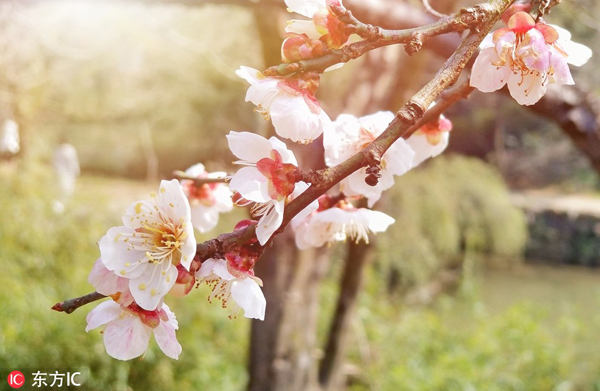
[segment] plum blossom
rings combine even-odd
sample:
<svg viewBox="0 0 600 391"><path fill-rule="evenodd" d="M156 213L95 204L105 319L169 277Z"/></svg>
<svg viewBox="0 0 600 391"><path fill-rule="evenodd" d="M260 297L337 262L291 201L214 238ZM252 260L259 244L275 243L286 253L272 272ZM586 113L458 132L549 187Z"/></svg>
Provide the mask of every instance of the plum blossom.
<svg viewBox="0 0 600 391"><path fill-rule="evenodd" d="M571 36L569 32L557 26L553 26L540 22L536 24L534 20L528 13L520 11L514 13L508 21L508 28L502 28L487 36L479 47L482 49L473 66L470 82L472 86L483 92L493 92L507 84L512 97L521 105L533 105L545 94L548 84L554 83L570 85L574 83L569 69L568 64L579 66L587 62L593 53L588 47L571 41Z"/></svg>
<svg viewBox="0 0 600 391"><path fill-rule="evenodd" d="M185 179L180 181L182 188L190 203L192 225L201 233L205 233L215 228L219 219L219 213L229 212L233 209L232 194L227 185L223 183L207 183L197 186L194 181ZM206 178L223 178L227 176L225 172L219 172L207 173L203 164L199 163L185 170L185 175L189 177Z"/></svg>
<svg viewBox="0 0 600 391"><path fill-rule="evenodd" d="M200 283L204 282L212 288L212 292L209 298L209 302L214 298L221 301L223 308L230 306L231 313L230 318L235 317L239 310L244 309L244 317L264 320L266 305L266 300L261 289L262 281L254 275L253 266L256 258L243 246L239 253L226 253L226 259L208 259L204 261L196 276Z"/></svg>
<svg viewBox="0 0 600 391"><path fill-rule="evenodd" d="M320 247L327 243L338 241L344 241L349 238L357 243L362 240L368 243L368 233L374 233L385 232L387 229L395 220L391 217L383 213L364 208L355 208L350 203L340 202L337 207L315 212L300 223L294 224L295 228L295 238L296 244L299 249L305 249L313 247Z"/></svg>
<svg viewBox="0 0 600 391"><path fill-rule="evenodd" d="M258 70L243 66L235 74L244 79L251 84L247 92L245 100L250 101L256 105L256 111L262 114L267 120L271 119L274 127L278 135L296 142L307 143L312 141L331 128L331 120L321 107L315 96L316 89L318 88L319 78L318 74L312 73L306 73L301 76L292 76L285 78L264 77Z"/></svg>
<svg viewBox="0 0 600 391"><path fill-rule="evenodd" d="M387 111L381 111L374 114L359 118L346 114L340 115L334 123L335 129L324 141L326 163L329 167L339 164L353 155L359 152L377 138L387 127L394 117L394 113ZM393 186L394 182L394 175L399 176L404 174L411 169L415 154L405 139L397 139L382 157L380 167L380 177L376 186L370 186L365 181L367 175L365 167L355 172L340 182L340 189L346 196L365 196L368 200L368 206L372 207L379 199L383 191Z"/></svg>
<svg viewBox="0 0 600 391"><path fill-rule="evenodd" d="M148 348L150 338L152 333L161 350L170 358L177 359L183 349L176 338L175 331L178 327L178 323L174 314L166 304L152 311L145 310L134 302L127 305L121 304L111 300L101 303L88 314L86 318L87 323L86 332L101 326L106 325L102 332L106 351L113 358L121 360L129 360L144 354Z"/></svg>
<svg viewBox="0 0 600 391"><path fill-rule="evenodd" d="M129 281L127 278L120 277L113 272L107 269L101 259L99 258L95 263L89 275L88 280L93 286L98 293L108 296L112 295L118 292L122 292L128 290Z"/></svg>
<svg viewBox="0 0 600 391"><path fill-rule="evenodd" d="M235 163L247 166L240 169L231 179L230 188L241 196L244 200L255 203L252 212L255 217L260 217L255 231L260 244L264 245L282 224L285 205L295 196L309 187L301 182L296 183L298 172L297 162L293 152L287 149L286 145L275 137L268 139L249 132L237 132L231 131L227 137L230 150L241 160Z"/></svg>
<svg viewBox="0 0 600 391"><path fill-rule="evenodd" d="M449 139L449 133L452 129L452 122L441 114L438 120L429 122L414 133L407 139L407 143L411 147L415 154L412 164L413 168L417 166L427 159L434 157L442 153L448 145Z"/></svg>
<svg viewBox="0 0 600 391"><path fill-rule="evenodd" d="M191 218L190 206L177 180L161 181L158 194L152 193L152 201L139 201L131 205L123 218L124 225L111 228L99 243L102 261L105 267L120 277L128 279L128 286L137 304L145 310L152 311L158 307L162 299L174 285L178 276L177 266L181 264L188 271L196 250L196 245Z"/></svg>
<svg viewBox="0 0 600 391"><path fill-rule="evenodd" d="M288 11L297 13L312 20L289 20L286 28L286 32L299 35L303 35L310 39L322 41L328 48L337 49L344 45L348 40L351 34L344 26L337 16L332 12L331 7L343 7L341 0L284 0L288 7Z"/></svg>

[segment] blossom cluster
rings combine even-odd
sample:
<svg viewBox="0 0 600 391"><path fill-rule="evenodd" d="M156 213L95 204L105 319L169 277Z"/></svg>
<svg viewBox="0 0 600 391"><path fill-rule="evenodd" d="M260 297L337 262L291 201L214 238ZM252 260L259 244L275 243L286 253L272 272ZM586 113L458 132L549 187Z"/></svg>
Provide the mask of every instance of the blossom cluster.
<svg viewBox="0 0 600 391"><path fill-rule="evenodd" d="M254 274L254 267L264 248L282 227L288 205L313 185L304 174L293 151L280 138L303 144L322 141L323 159L327 167L336 167L362 151L385 132L395 116L392 112L384 111L360 117L343 113L332 121L316 98L320 74L313 72L300 72L286 76L267 76L253 68L243 66L235 73L250 84L245 97L264 118L271 121L277 136L266 138L254 133L230 131L227 137L229 147L241 168L231 176L224 172L208 172L201 163L190 167L179 180L162 181L158 191L149 199L133 203L122 218L123 225L112 228L99 240L100 256L88 278L96 291L111 298L88 313L86 331L101 327L107 353L116 359L127 360L143 355L153 334L158 345L167 356L177 359L183 349L176 339L177 319L165 301L166 296L183 297L204 282L210 289L208 301L218 300L234 318L242 309L245 317L264 320L266 301L261 289L262 281ZM298 249L320 247L336 241L352 240L368 242L369 234L383 232L395 221L392 217L371 209L396 179L446 149L453 123L441 114L406 138L398 138L380 157L376 182L367 180L371 174L365 166L345 177L334 191L323 195L294 216L291 221ZM471 84L484 92L495 91L507 84L512 95L520 104L532 104L540 99L549 83L573 84L567 63L581 65L592 55L586 47L572 42L566 30L533 20L527 13L518 10L508 20L508 26L490 35L481 46L482 50L473 67ZM344 9L340 0L285 0L289 10L309 19L289 21L282 47L282 62L289 63L317 57L347 44L351 33L335 13ZM239 221L234 230L254 227L255 237L232 249L225 249L204 260L198 256L194 228L200 233L209 232L217 226L220 214L231 211L234 206L249 206L252 219ZM368 208L356 207L352 202L365 198Z"/></svg>

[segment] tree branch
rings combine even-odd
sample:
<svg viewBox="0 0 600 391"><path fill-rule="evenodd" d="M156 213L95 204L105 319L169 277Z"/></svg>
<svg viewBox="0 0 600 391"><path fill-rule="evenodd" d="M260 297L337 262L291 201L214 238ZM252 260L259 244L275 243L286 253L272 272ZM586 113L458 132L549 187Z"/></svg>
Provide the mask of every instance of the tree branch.
<svg viewBox="0 0 600 391"><path fill-rule="evenodd" d="M214 178L203 177L203 178L186 175L184 171L174 171L173 174L174 179L183 180L188 180L193 181L196 186L201 186L205 184L218 183L229 183L231 179L229 176Z"/></svg>
<svg viewBox="0 0 600 391"><path fill-rule="evenodd" d="M374 49L395 44L406 44L405 49L409 55L416 53L427 39L450 32L459 32L472 28L478 28L488 13L494 6L487 3L482 3L469 8L464 8L452 15L430 24L420 27L401 30L388 30L362 23L352 16L351 11L334 7L333 9L341 20L350 24L357 33L368 39L350 44L339 49L335 49L320 57L291 63L285 63L268 68L262 73L266 76L284 76L298 72L308 72L313 71L322 73L328 68L336 64L344 63L357 58Z"/></svg>
<svg viewBox="0 0 600 391"><path fill-rule="evenodd" d="M471 8L468 14L473 16L476 21L469 25L476 26L469 34L431 81L415 94L396 115L394 119L383 133L363 150L336 166L318 171L319 181L313 184L303 193L286 206L282 224L272 237L283 231L293 217L347 176L365 166L377 167L383 155L395 141L412 131L425 122L420 122L429 106L446 88L454 84L471 57L478 49L480 43L503 13L514 0L490 0L490 2L479 4ZM255 239L256 223L243 229L220 235L216 238L198 244L196 256L201 261L230 252ZM80 298L69 300L55 305L52 309L69 313L80 306L101 298L97 292ZM431 118L447 104L467 94L467 87L462 86L450 92L437 109L431 111ZM69 312L65 310L73 302L78 304L78 299L82 302ZM450 19L457 20L466 10L461 10ZM89 296L93 299L84 301Z"/></svg>
<svg viewBox="0 0 600 391"><path fill-rule="evenodd" d="M108 297L104 295L99 293L94 291L94 292L88 294L77 298L66 300L62 302L57 303L50 309L60 312L64 312L68 314L73 312L80 307L84 305L88 304L106 297Z"/></svg>

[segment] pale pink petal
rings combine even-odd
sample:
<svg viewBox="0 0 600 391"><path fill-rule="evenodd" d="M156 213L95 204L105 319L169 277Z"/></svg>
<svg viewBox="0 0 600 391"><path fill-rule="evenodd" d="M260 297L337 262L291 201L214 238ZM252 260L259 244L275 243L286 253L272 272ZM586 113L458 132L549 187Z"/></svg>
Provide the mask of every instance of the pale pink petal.
<svg viewBox="0 0 600 391"><path fill-rule="evenodd" d="M260 203L267 202L271 199L268 192L268 179L255 167L243 167L235 174L233 176L230 182L229 186L232 191L239 192L242 197L247 200Z"/></svg>
<svg viewBox="0 0 600 391"><path fill-rule="evenodd" d="M324 140L325 158L326 164L330 167L341 163L359 151L360 147L359 142L361 125L358 118L352 115L346 114L340 114L333 123L330 131L326 131L324 135Z"/></svg>
<svg viewBox="0 0 600 391"><path fill-rule="evenodd" d="M442 153L447 147L449 140L449 132L442 132L442 138L438 144L434 145L430 144L426 136L421 134L414 134L409 137L407 141L408 144L415 153L414 159L412 163L413 167L420 165L424 161L429 158L434 157Z"/></svg>
<svg viewBox="0 0 600 391"><path fill-rule="evenodd" d="M201 267L196 276L197 278L201 279L209 276L213 274L224 280L230 281L235 279L235 277L229 273L227 266L227 261L223 259L215 259L211 258L203 262Z"/></svg>
<svg viewBox="0 0 600 391"><path fill-rule="evenodd" d="M138 316L129 315L111 322L105 328L103 336L105 346L107 353L112 357L121 360L129 360L141 355L147 350L152 329L142 323Z"/></svg>
<svg viewBox="0 0 600 391"><path fill-rule="evenodd" d="M298 213L292 220L292 224L296 224L305 219L309 215L318 209L319 205L318 200L315 200L305 208ZM294 190L291 196L292 200L296 198L303 193L309 188L309 184L301 181L296 183Z"/></svg>
<svg viewBox="0 0 600 391"><path fill-rule="evenodd" d="M147 265L146 251L139 249L133 248L129 241L135 232L129 228L122 226L110 228L107 233L99 242L99 247L102 261L107 269L111 270L121 277L128 278L135 278L145 272Z"/></svg>
<svg viewBox="0 0 600 391"><path fill-rule="evenodd" d="M98 259L94 264L93 268L88 278L88 280L94 287L97 292L108 296L126 290L128 287L129 280L125 278L120 277L113 272L107 269L101 259Z"/></svg>
<svg viewBox="0 0 600 391"><path fill-rule="evenodd" d="M323 125L321 121L320 113L313 113L308 106L302 96L295 96L286 94L273 101L270 107L270 115L277 134L282 137L287 138L295 142L305 143L310 142L320 136L323 131Z"/></svg>
<svg viewBox="0 0 600 391"><path fill-rule="evenodd" d="M154 208L154 204L150 202L141 200L143 201L138 201L130 205L127 209L125 214L122 218L124 225L129 228L134 229L139 228L146 224L154 222L160 222L160 215Z"/></svg>
<svg viewBox="0 0 600 391"><path fill-rule="evenodd" d="M272 149L271 143L266 139L260 135L248 132L238 132L230 131L227 137L229 147L233 154L244 162L257 163L261 158L269 157Z"/></svg>
<svg viewBox="0 0 600 391"><path fill-rule="evenodd" d="M309 231L309 224L310 216L309 218L300 223L295 226L295 242L297 247L301 250L303 250L308 248L313 247L307 239L308 234L313 231Z"/></svg>
<svg viewBox="0 0 600 391"><path fill-rule="evenodd" d="M498 67L492 64L491 58L495 48L489 48L481 51L474 64L471 72L470 85L483 92L491 92L501 89L507 82L512 73L509 66L505 66Z"/></svg>
<svg viewBox="0 0 600 391"><path fill-rule="evenodd" d="M247 318L253 318L261 320L264 320L266 305L266 300L262 291L257 283L252 278L246 278L244 279L238 279L234 281L231 287L231 294L236 303L244 310L244 316Z"/></svg>
<svg viewBox="0 0 600 391"><path fill-rule="evenodd" d="M129 288L137 304L144 309L151 311L156 309L165 295L166 295L175 283L177 276L177 268L169 263L163 262L160 264L150 264L145 273L138 278L130 280Z"/></svg>
<svg viewBox="0 0 600 391"><path fill-rule="evenodd" d="M493 34L488 34L483 40L480 44L479 48L481 50L494 47L495 45L493 41Z"/></svg>
<svg viewBox="0 0 600 391"><path fill-rule="evenodd" d="M282 141L273 136L273 137L269 138L269 142L271 143L273 149L278 151L281 156L283 163L287 163L292 164L297 166L298 164L294 154L291 150L288 149L286 144Z"/></svg>
<svg viewBox="0 0 600 391"><path fill-rule="evenodd" d="M192 222L195 228L201 233L205 233L215 228L218 223L219 217L219 212L217 208L213 207L208 207L202 204L198 204L191 207L191 212Z"/></svg>
<svg viewBox="0 0 600 391"><path fill-rule="evenodd" d="M245 66L241 66L235 73L240 77L246 80L249 84L254 85L259 83L260 81L265 79L261 72L253 68Z"/></svg>
<svg viewBox="0 0 600 391"><path fill-rule="evenodd" d="M197 250L197 243L195 237L193 225L191 222L191 213L190 215L185 223L181 224L182 227L185 232L185 237L182 244L180 248L181 257L179 260L182 265L188 270L195 255ZM176 256L176 252L174 252L172 256ZM175 259L173 262L177 261Z"/></svg>
<svg viewBox="0 0 600 391"><path fill-rule="evenodd" d="M257 224L256 231L256 235L260 244L263 245L268 241L276 230L280 227L283 220L284 207L285 201L284 200L280 201L272 201L273 207L264 215L260 219Z"/></svg>
<svg viewBox="0 0 600 391"><path fill-rule="evenodd" d="M368 199L369 206L373 205L380 199L382 192L393 186L394 182L393 176L389 170L381 170L380 172L381 176L378 181L377 185L373 186L368 185L365 181L367 176L365 167L351 174L348 178L348 186L352 189L354 193L361 195Z"/></svg>
<svg viewBox="0 0 600 391"><path fill-rule="evenodd" d="M294 12L309 18L312 18L314 14L323 8L326 8L326 0L285 0L285 3L290 11Z"/></svg>
<svg viewBox="0 0 600 391"><path fill-rule="evenodd" d="M179 181L175 179L168 181L162 179L157 196L157 205L161 211L173 222L176 224L181 224L190 220L190 209L189 202L183 191L183 190Z"/></svg>
<svg viewBox="0 0 600 391"><path fill-rule="evenodd" d="M376 136L379 136L388 126L393 120L396 115L390 111L380 111L370 115L364 116L359 118L360 125L364 128L368 130Z"/></svg>
<svg viewBox="0 0 600 391"><path fill-rule="evenodd" d="M545 83L542 77L533 73L522 77L519 75L515 75L508 80L508 85L511 96L521 105L532 105L539 101L546 91L547 83Z"/></svg>
<svg viewBox="0 0 600 391"><path fill-rule="evenodd" d="M309 38L314 39L319 39L321 35L317 30L312 20L288 20L285 30L287 33L306 34Z"/></svg>
<svg viewBox="0 0 600 391"><path fill-rule="evenodd" d="M392 144L392 145L386 152L383 157L385 161L385 169L394 175L398 176L403 175L411 169L413 165L413 160L415 156L415 153L405 139L400 138Z"/></svg>
<svg viewBox="0 0 600 391"><path fill-rule="evenodd" d="M121 314L123 310L121 309L120 305L112 300L101 303L88 313L86 319L87 325L85 331L87 332L110 322L118 318Z"/></svg>
<svg viewBox="0 0 600 391"><path fill-rule="evenodd" d="M566 41L570 41L572 36L570 32L570 31L567 30L557 25L551 24L549 24L549 26L555 29L558 34L560 40Z"/></svg>
<svg viewBox="0 0 600 391"><path fill-rule="evenodd" d="M161 321L159 325L153 330L155 339L158 345L163 352L169 357L177 360L182 351L182 348L178 341L176 337L175 329L167 322Z"/></svg>
<svg viewBox="0 0 600 391"><path fill-rule="evenodd" d="M575 66L581 66L588 62L588 61L592 56L592 50L588 47L582 44L576 42L570 41L564 41L560 40L557 44L568 54L567 62Z"/></svg>
<svg viewBox="0 0 600 391"><path fill-rule="evenodd" d="M188 168L185 172L186 175L192 177L197 177L201 175L206 173L205 167L202 163L198 163Z"/></svg>
<svg viewBox="0 0 600 391"><path fill-rule="evenodd" d="M358 223L363 225L367 227L370 232L377 233L385 232L389 226L395 222L395 219L382 212L362 208L355 211L354 217Z"/></svg>
<svg viewBox="0 0 600 391"><path fill-rule="evenodd" d="M227 185L221 185L216 188L213 192L216 201L215 206L217 210L221 213L228 212L232 210L233 208L232 195L231 191Z"/></svg>
<svg viewBox="0 0 600 391"><path fill-rule="evenodd" d="M518 46L515 55L526 65L529 70L536 71L542 73L546 73L550 64L550 56L549 47L546 43L544 37L538 29L531 29L525 36L525 41Z"/></svg>
<svg viewBox="0 0 600 391"><path fill-rule="evenodd" d="M573 85L574 83L566 58L560 53L558 51L553 49L550 53L550 63L552 67L553 71L552 81L560 84L569 85Z"/></svg>

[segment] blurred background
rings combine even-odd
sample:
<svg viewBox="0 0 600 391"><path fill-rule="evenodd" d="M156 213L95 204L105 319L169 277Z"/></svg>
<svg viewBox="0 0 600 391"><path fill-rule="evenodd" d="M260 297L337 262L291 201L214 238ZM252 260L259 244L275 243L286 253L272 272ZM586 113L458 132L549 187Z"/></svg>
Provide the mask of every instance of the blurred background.
<svg viewBox="0 0 600 391"><path fill-rule="evenodd" d="M472 95L446 113L454 124L447 153L397 179L395 187L374 207L395 217L395 225L366 245L342 244L301 254L294 249L291 232L281 236L257 266L268 302L267 320L254 323L246 319L229 320L220 305L207 303L208 288L203 286L184 299L167 300L179 319L178 338L184 349L178 361L167 359L152 341L144 358L122 363L106 355L99 332L84 333L86 315L94 304L68 315L49 310L53 303L92 291L86 277L99 254L96 242L110 227L118 225L127 205L148 195L161 180L200 161L213 171L235 171L224 136L231 130L270 133L268 125L244 99L247 85L233 73L241 64L261 69L280 63L279 50L288 13L280 0L94 0L0 0L0 129L5 140L0 145L0 369L4 370L80 370L85 380L82 390L600 390L600 310L600 122L598 57L573 72L577 87L555 87L533 108L520 107L505 93ZM383 48L322 77L318 97L332 119L342 112L363 115L386 109L395 110L428 81L459 42L457 34L430 41L421 52L409 58L400 47ZM360 20L390 28L402 28L433 21L419 1L351 0L343 2ZM591 0L576 0L557 6L546 20L569 29L575 39L598 51L599 4ZM247 213L240 208L223 217L215 232L197 237L201 241L231 230ZM429 1L436 10L449 13L476 1ZM74 184L56 171L67 170L76 175L75 158L82 171ZM304 157L319 152L317 143L304 148ZM304 159L304 167L320 167L322 161ZM19 143L6 141L18 132Z"/></svg>

